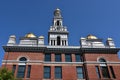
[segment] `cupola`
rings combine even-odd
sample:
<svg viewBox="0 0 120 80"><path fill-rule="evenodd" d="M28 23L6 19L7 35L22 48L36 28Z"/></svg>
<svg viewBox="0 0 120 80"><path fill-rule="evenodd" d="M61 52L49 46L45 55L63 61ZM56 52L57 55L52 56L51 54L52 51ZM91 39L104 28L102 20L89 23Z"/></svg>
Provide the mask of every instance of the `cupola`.
<svg viewBox="0 0 120 80"><path fill-rule="evenodd" d="M36 38L36 37L33 33L29 33L24 36L27 38Z"/></svg>

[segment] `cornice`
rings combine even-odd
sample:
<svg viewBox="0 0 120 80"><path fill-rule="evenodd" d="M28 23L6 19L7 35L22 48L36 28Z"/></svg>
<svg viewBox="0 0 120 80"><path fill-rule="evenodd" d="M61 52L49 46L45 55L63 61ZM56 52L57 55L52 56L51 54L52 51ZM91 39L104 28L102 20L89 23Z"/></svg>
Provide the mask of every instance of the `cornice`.
<svg viewBox="0 0 120 80"><path fill-rule="evenodd" d="M67 31L49 31L48 34L52 33L55 34L69 34L69 32Z"/></svg>
<svg viewBox="0 0 120 80"><path fill-rule="evenodd" d="M46 47L40 47L26 46L3 46L4 51L7 52L44 52L44 51Z"/></svg>
<svg viewBox="0 0 120 80"><path fill-rule="evenodd" d="M80 48L81 52L84 53L115 53L116 54L120 49L120 48Z"/></svg>
<svg viewBox="0 0 120 80"><path fill-rule="evenodd" d="M4 51L7 52L39 52L52 53L52 52L55 53L53 52L58 53L106 53L113 54L111 53L116 54L120 49L120 48L82 48L78 46L77 47L75 46L63 46L65 47L61 46L3 46Z"/></svg>

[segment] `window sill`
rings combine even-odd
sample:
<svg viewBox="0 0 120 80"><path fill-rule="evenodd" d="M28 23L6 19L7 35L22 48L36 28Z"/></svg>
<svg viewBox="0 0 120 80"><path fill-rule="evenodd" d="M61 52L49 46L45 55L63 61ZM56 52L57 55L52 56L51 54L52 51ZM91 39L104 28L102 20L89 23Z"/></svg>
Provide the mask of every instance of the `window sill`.
<svg viewBox="0 0 120 80"><path fill-rule="evenodd" d="M50 79L42 79L45 80L52 80Z"/></svg>
<svg viewBox="0 0 120 80"><path fill-rule="evenodd" d="M103 80L118 80L115 78L100 78Z"/></svg>
<svg viewBox="0 0 120 80"><path fill-rule="evenodd" d="M52 80L50 79L42 79L45 80ZM61 79L53 79L56 80L63 80Z"/></svg>
<svg viewBox="0 0 120 80"><path fill-rule="evenodd" d="M79 80L86 80L84 79L76 79Z"/></svg>

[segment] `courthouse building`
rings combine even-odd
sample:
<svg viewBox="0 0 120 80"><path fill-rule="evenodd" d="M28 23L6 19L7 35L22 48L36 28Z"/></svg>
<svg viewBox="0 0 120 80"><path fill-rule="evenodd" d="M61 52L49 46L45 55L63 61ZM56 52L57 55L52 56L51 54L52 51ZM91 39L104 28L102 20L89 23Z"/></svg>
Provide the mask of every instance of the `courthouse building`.
<svg viewBox="0 0 120 80"><path fill-rule="evenodd" d="M120 61L118 58L117 54L120 49L115 47L115 45L113 39L111 38L106 39L106 43L101 39L91 34L88 35L80 38L80 45L78 46L69 46L69 41L68 37L69 33L66 26L63 25L63 17L62 17L60 9L56 9L54 12L53 22L48 32L48 45L45 45L44 40L44 36L39 37L32 33L29 33L19 39L19 43L16 43L16 36L12 34L9 38L7 45L3 46L4 51L5 51L4 59L2 61L2 67L6 67L11 70L13 71L15 77L19 79L20 78L24 80L120 80Z"/></svg>

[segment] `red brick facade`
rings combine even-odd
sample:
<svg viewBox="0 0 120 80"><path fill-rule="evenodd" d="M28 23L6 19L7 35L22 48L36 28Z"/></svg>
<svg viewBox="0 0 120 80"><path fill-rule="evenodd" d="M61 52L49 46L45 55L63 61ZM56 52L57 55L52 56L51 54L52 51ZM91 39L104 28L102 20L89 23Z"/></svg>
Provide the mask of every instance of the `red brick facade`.
<svg viewBox="0 0 120 80"><path fill-rule="evenodd" d="M2 66L5 67L6 67L11 70L12 70L13 65L16 65L16 69L14 75L16 78L18 67L19 62L17 62L21 56L22 57L26 57L28 60L28 62L26 62L26 68L25 73L24 80L43 80L44 78L44 66L49 66L51 67L50 78L51 79L44 79L47 80L55 80L55 66L61 66L62 68L62 79L59 80L77 80L78 78L77 79L77 74L76 67L78 66L82 66L83 68L84 79L86 80L120 80L119 73L120 75L120 64L116 63L108 63L107 66L109 71L110 77L109 79L104 79L102 76L102 74L100 70L101 78L99 79L97 76L96 70L95 68L97 65L100 69L100 65L99 63L95 63L98 59L102 57L103 58L109 62L120 62L117 56L117 54L103 53L85 53L82 55L80 56L82 56L82 60L83 64L79 63L81 64L76 64L75 61L76 63L75 57L75 53L71 53L72 58L72 62L68 62L68 63L66 62L65 61L65 53L61 53L62 59L60 60L62 60L59 64L57 63L50 63L53 62L55 62L55 53L51 53L51 60L52 61L48 63L44 63L44 56L45 58L44 54L46 53L40 52L6 52L4 58L4 60L8 60L8 62L3 62ZM30 78L26 78L28 65L32 65L31 66ZM109 68L111 66L112 66L116 77L115 79L112 78L112 76L111 72ZM16 62L12 62L12 61L10 63L10 60L12 60L16 61ZM65 62L64 64L61 62ZM35 61L33 62L30 61ZM39 62L40 61L42 62ZM85 62L87 63L84 63Z"/></svg>
<svg viewBox="0 0 120 80"><path fill-rule="evenodd" d="M90 64L86 64L86 68L88 77L88 80L120 80L119 73L120 75L120 64L108 63L107 65L111 79L104 79L102 76L101 70L100 72L101 78L102 79L98 79L95 69L95 66L98 66L100 70L100 65L101 64L88 63ZM101 58L101 57L107 60L107 62L120 62L120 60L118 58L117 54L113 54L107 53L109 54L97 53L98 54L94 53L88 53L84 54L84 57L86 61L97 61L97 59ZM115 79L112 78L111 69L110 71L110 66L112 66L116 77Z"/></svg>

